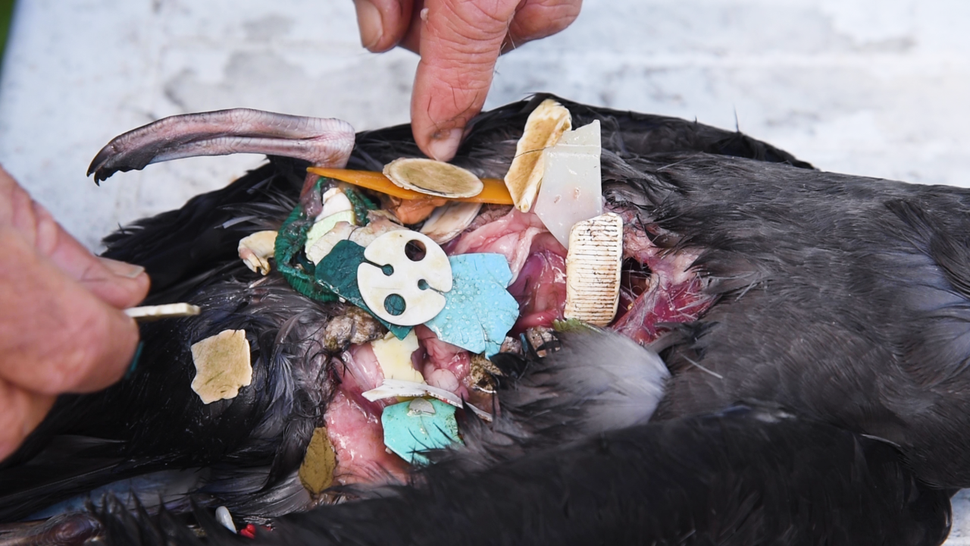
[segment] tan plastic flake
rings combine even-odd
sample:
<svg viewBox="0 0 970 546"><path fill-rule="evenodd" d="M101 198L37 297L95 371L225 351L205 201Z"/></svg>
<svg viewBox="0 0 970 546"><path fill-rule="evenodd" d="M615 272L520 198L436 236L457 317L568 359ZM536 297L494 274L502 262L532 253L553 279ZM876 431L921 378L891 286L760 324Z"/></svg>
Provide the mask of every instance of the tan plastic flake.
<svg viewBox="0 0 970 546"><path fill-rule="evenodd" d="M218 334L193 344L191 350L196 370L196 375L190 387L199 395L204 404L209 404L218 400L235 398L238 394L240 388L251 384L252 378L251 353L245 330L224 330Z"/></svg>
<svg viewBox="0 0 970 546"><path fill-rule="evenodd" d="M543 150L556 144L563 133L571 128L571 115L567 109L552 99L546 99L528 117L524 131L516 146L516 154L504 179L516 207L523 212L528 212L531 208L539 189L543 174L544 166L542 159Z"/></svg>

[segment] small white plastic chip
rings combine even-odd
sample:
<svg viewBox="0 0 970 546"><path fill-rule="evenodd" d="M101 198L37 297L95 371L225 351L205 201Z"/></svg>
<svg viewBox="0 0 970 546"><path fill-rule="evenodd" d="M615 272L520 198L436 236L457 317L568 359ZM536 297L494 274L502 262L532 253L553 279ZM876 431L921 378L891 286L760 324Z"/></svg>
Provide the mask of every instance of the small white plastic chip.
<svg viewBox="0 0 970 546"><path fill-rule="evenodd" d="M218 400L235 398L238 394L240 388L251 384L252 379L251 352L245 330L225 330L217 334L191 345L191 351L196 371L196 375L191 385L192 390L197 393L204 404L209 404Z"/></svg>
<svg viewBox="0 0 970 546"><path fill-rule="evenodd" d="M476 175L465 169L451 164L424 158L399 158L386 165L383 170L384 175L399 187L434 196L450 198L464 198L476 196L483 191L484 184Z"/></svg>
<svg viewBox="0 0 970 546"><path fill-rule="evenodd" d="M570 234L570 245L566 260L566 273L567 295L563 317L569 319L576 319L598 326L605 326L614 318L618 302L621 273L623 230L623 220L616 214L607 213L576 224Z"/></svg>
<svg viewBox="0 0 970 546"><path fill-rule="evenodd" d="M148 321L166 318L174 318L199 315L200 311L200 307L187 303L174 303L150 306L142 306L125 309L125 314L137 321Z"/></svg>
<svg viewBox="0 0 970 546"><path fill-rule="evenodd" d="M504 179L516 207L523 212L528 212L531 208L539 188L543 175L544 164L542 156L544 150L556 144L563 133L571 128L571 115L567 109L552 99L546 99L528 117L523 134L517 143L515 156Z"/></svg>
<svg viewBox="0 0 970 546"><path fill-rule="evenodd" d="M268 230L254 233L240 240L237 248L239 256L251 271L260 273L265 276L270 272L270 265L267 259L274 256L275 252L275 243L277 232Z"/></svg>
<svg viewBox="0 0 970 546"><path fill-rule="evenodd" d="M482 204L466 202L453 201L436 208L425 222L420 231L439 244L444 244L461 234L474 220L477 216Z"/></svg>
<svg viewBox="0 0 970 546"><path fill-rule="evenodd" d="M374 401L389 398L405 398L430 396L458 408L467 407L479 417L486 421L492 421L492 415L470 404L466 406L461 397L456 394L446 390L428 385L399 380L385 379L381 386L362 393L363 397L370 401Z"/></svg>

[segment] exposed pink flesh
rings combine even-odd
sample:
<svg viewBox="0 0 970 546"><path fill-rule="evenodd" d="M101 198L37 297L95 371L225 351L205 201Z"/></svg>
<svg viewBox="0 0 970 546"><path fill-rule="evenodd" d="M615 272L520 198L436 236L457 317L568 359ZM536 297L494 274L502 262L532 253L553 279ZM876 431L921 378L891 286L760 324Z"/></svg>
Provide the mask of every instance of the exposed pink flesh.
<svg viewBox="0 0 970 546"><path fill-rule="evenodd" d="M512 272L514 282L530 254L533 240L536 236L548 232L537 215L530 213L523 213L513 208L509 213L492 222L472 231L463 234L445 250L450 254L489 253L499 253L505 256Z"/></svg>
<svg viewBox="0 0 970 546"><path fill-rule="evenodd" d="M551 326L553 320L562 320L566 296L565 251L560 243L548 232L540 235L534 240L531 253L515 282L508 289L511 295L518 301L520 309L519 317L512 331L514 335L533 327L542 326L546 327Z"/></svg>
<svg viewBox="0 0 970 546"><path fill-rule="evenodd" d="M505 214L491 209L492 221L469 230L444 248L449 255L483 252L504 254L516 278L508 289L520 304L520 317L513 329L513 335L530 327L551 325L552 321L563 317L566 290L565 260L566 250L546 229L534 214L525 214L513 209ZM326 414L328 430L338 458L337 478L340 483L385 482L389 479L405 479L407 463L384 449L380 418L383 408L395 400L368 402L360 393L379 386L385 378L369 344L353 347L343 355L344 365L338 369L340 384ZM691 268L697 256L689 251L668 252L655 246L641 228L624 230L624 258L632 258L648 268L649 282L639 282L635 292L624 291L613 329L642 343L652 342L662 331L662 324L696 320L713 302L713 298L704 294L702 281ZM475 401L479 407L491 409L491 399L470 387L470 354L465 350L438 339L430 329L420 324L415 329L421 347L412 356L413 366L420 371L428 384L454 392L464 399ZM621 211L626 226L637 225L631 211Z"/></svg>
<svg viewBox="0 0 970 546"><path fill-rule="evenodd" d="M343 389L338 389L327 409L325 416L327 432L336 454L338 463L334 473L335 481L342 485L358 483L387 483L395 481L405 482L409 465L402 459L386 451L383 441L383 431L380 420L380 411L374 412L364 407Z"/></svg>
<svg viewBox="0 0 970 546"><path fill-rule="evenodd" d="M468 399L468 388L464 382L470 371L470 360L471 356L468 351L439 339L431 330L423 325L415 326L416 334L425 352L425 357L421 371L428 384L456 393L463 399Z"/></svg>

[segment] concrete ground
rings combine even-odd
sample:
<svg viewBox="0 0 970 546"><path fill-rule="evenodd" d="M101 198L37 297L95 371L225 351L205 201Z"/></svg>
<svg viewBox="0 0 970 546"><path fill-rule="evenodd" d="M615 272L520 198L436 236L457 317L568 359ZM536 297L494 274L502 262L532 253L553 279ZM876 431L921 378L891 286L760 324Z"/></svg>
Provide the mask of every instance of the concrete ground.
<svg viewBox="0 0 970 546"><path fill-rule="evenodd" d="M500 60L488 105L496 106L538 91L551 91L573 100L617 108L679 116L742 131L781 147L823 169L913 182L970 186L970 32L970 2L956 0L586 0L580 20L557 37L527 45ZM371 56L359 47L352 2L320 0L20 0L0 80L0 161L87 246L97 249L99 238L121 223L178 206L192 195L220 186L259 163L259 157L207 158L153 166L143 173L121 174L98 187L83 175L92 156L114 135L163 116L198 110L247 107L345 119L361 130L407 121L409 93L417 58L404 50ZM970 544L970 499L962 492L955 500L956 522L948 544Z"/></svg>

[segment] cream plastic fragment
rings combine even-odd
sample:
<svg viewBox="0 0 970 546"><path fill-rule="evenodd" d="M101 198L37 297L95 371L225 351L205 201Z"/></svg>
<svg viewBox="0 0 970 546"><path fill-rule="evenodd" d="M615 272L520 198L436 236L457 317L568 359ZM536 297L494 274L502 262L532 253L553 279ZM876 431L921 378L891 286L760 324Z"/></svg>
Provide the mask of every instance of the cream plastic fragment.
<svg viewBox="0 0 970 546"><path fill-rule="evenodd" d="M454 201L435 209L425 222L420 231L439 244L447 243L459 235L473 222L481 208L481 203L460 202Z"/></svg>
<svg viewBox="0 0 970 546"><path fill-rule="evenodd" d="M608 213L576 224L570 234L570 245L566 260L566 285L567 291L564 318L577 319L598 326L605 326L614 318L617 308L621 274L623 227L622 219L616 214Z"/></svg>
<svg viewBox="0 0 970 546"><path fill-rule="evenodd" d="M565 132L557 144L543 153L544 172L542 183L533 209L550 232L564 247L569 248L570 232L574 224L601 215L603 207L601 175L601 144L599 119L575 130Z"/></svg>
<svg viewBox="0 0 970 546"><path fill-rule="evenodd" d="M270 272L270 265L267 259L274 256L275 250L276 231L267 230L254 233L240 240L237 248L239 256L250 270L261 274L265 276Z"/></svg>
<svg viewBox="0 0 970 546"><path fill-rule="evenodd" d="M124 310L125 314L137 321L148 321L167 318L174 318L198 315L201 310L198 306L187 303L174 303L161 305L133 307Z"/></svg>
<svg viewBox="0 0 970 546"><path fill-rule="evenodd" d="M197 393L204 404L209 404L218 400L231 399L237 396L240 388L251 384L252 378L251 353L245 330L225 330L217 334L191 345L191 351L196 371L196 375L191 385L192 390Z"/></svg>
<svg viewBox="0 0 970 546"><path fill-rule="evenodd" d="M352 226L357 222L353 210L347 211L341 211L326 217L319 220L308 230L304 250L307 255L311 254L311 250L318 241L332 231L338 223L343 223Z"/></svg>
<svg viewBox="0 0 970 546"><path fill-rule="evenodd" d="M458 395L449 391L428 385L405 381L389 379L385 379L381 386L362 393L363 397L371 402L391 398L413 398L431 396L441 401L459 408L467 407L480 418L488 422L492 421L492 415L470 404L466 406Z"/></svg>
<svg viewBox="0 0 970 546"><path fill-rule="evenodd" d="M515 156L505 178L505 182L515 205L521 212L527 212L531 209L543 177L544 163L541 157L545 149L556 144L563 133L571 128L571 115L567 109L552 99L546 99L529 115L523 134L517 143Z"/></svg>
<svg viewBox="0 0 970 546"><path fill-rule="evenodd" d="M340 212L349 211L353 211L353 205L342 189L338 188L330 188L322 195L322 207L321 212L316 216L315 222Z"/></svg>
<svg viewBox="0 0 970 546"><path fill-rule="evenodd" d="M465 198L474 197L483 191L484 184L477 176L469 171L458 166L426 158L399 158L386 165L383 170L384 175L396 185L400 187L428 195L449 198Z"/></svg>
<svg viewBox="0 0 970 546"><path fill-rule="evenodd" d="M310 258L314 263L318 263L326 254L319 254L321 249L313 250L318 241L333 230L338 223L345 222L350 225L355 225L357 220L353 211L353 206L346 194L339 188L331 188L322 195L322 210L316 217L314 223L307 232L304 250L308 257L312 254L317 255L317 259Z"/></svg>
<svg viewBox="0 0 970 546"><path fill-rule="evenodd" d="M369 261L358 265L357 277L362 299L374 315L392 324L404 326L412 326L421 324L435 317L445 307L446 299L441 293L450 291L452 287L452 272L448 256L435 242L425 235L409 230L388 232L371 242L364 251L364 257ZM422 248L424 254L419 260L408 256L408 244ZM393 297L403 301L404 307L399 313L393 313L389 305Z"/></svg>
<svg viewBox="0 0 970 546"><path fill-rule="evenodd" d="M421 373L414 369L411 358L413 352L419 349L418 337L413 329L403 339L399 339L390 331L384 338L372 342L371 346L383 372L384 378L420 383L426 382Z"/></svg>

